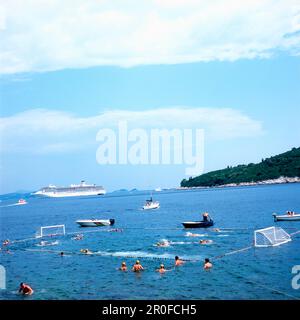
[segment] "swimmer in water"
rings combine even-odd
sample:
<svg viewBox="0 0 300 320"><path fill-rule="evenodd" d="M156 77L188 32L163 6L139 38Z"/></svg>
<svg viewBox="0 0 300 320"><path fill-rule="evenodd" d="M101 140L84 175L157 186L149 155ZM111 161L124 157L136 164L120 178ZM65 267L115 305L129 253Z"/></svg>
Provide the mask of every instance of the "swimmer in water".
<svg viewBox="0 0 300 320"><path fill-rule="evenodd" d="M204 270L208 270L207 271L211 269L213 266L209 259L207 257L204 262Z"/></svg>
<svg viewBox="0 0 300 320"><path fill-rule="evenodd" d="M222 231L221 230L217 228L213 229L211 230L218 233Z"/></svg>
<svg viewBox="0 0 300 320"><path fill-rule="evenodd" d="M9 245L10 241L7 239L3 241L2 245L5 246Z"/></svg>
<svg viewBox="0 0 300 320"><path fill-rule="evenodd" d="M22 282L20 285L19 292L20 293L22 293L24 295L32 295L34 291L33 290L29 285Z"/></svg>
<svg viewBox="0 0 300 320"><path fill-rule="evenodd" d="M156 270L156 272L158 272L162 274L168 271L169 271L171 270L166 270L164 265L162 264L161 264L159 269Z"/></svg>
<svg viewBox="0 0 300 320"><path fill-rule="evenodd" d="M125 262L122 262L121 267L118 269L122 271L127 271L127 267Z"/></svg>
<svg viewBox="0 0 300 320"><path fill-rule="evenodd" d="M111 230L107 230L110 232L123 232L123 229L109 229Z"/></svg>
<svg viewBox="0 0 300 320"><path fill-rule="evenodd" d="M213 241L211 240L201 240L198 242L202 245L204 245L213 243Z"/></svg>
<svg viewBox="0 0 300 320"><path fill-rule="evenodd" d="M157 242L156 245L158 247L169 247L170 246L170 242L167 240L163 240L165 241Z"/></svg>
<svg viewBox="0 0 300 320"><path fill-rule="evenodd" d="M132 268L132 271L135 272L140 272L144 270L143 266L141 265L139 260L138 259Z"/></svg>
<svg viewBox="0 0 300 320"><path fill-rule="evenodd" d="M202 235L196 234L192 234L194 233L187 232L186 235L188 237L199 237Z"/></svg>
<svg viewBox="0 0 300 320"><path fill-rule="evenodd" d="M78 241L83 239L83 235L81 234L77 234L76 236L71 239L74 240Z"/></svg>
<svg viewBox="0 0 300 320"><path fill-rule="evenodd" d="M175 259L175 266L180 266L184 264L184 261L178 258L180 257L176 256Z"/></svg>
<svg viewBox="0 0 300 320"><path fill-rule="evenodd" d="M60 256L63 257L64 256L64 252L60 252Z"/></svg>
<svg viewBox="0 0 300 320"><path fill-rule="evenodd" d="M93 252L88 249L81 249L80 252L86 254L92 254Z"/></svg>

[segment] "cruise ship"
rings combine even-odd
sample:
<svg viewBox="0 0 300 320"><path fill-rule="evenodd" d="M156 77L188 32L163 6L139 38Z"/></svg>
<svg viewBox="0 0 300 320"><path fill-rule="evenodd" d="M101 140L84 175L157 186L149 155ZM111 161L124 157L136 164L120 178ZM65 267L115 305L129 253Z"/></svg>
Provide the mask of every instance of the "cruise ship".
<svg viewBox="0 0 300 320"><path fill-rule="evenodd" d="M78 185L73 184L68 187L59 187L52 185L47 186L49 187L44 187L33 194L37 195L49 197L68 197L87 196L91 196L104 195L107 191L101 186L86 184L85 181L80 181L82 182Z"/></svg>

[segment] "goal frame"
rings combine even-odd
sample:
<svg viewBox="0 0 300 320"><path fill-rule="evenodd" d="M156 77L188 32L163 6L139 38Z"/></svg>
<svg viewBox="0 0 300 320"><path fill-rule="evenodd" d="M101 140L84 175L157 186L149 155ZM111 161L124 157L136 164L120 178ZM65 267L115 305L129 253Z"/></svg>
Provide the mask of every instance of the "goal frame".
<svg viewBox="0 0 300 320"><path fill-rule="evenodd" d="M274 226L272 227L265 228L263 229L255 230L254 233L254 247L274 247L279 246L286 243L290 242L292 240L290 236L286 231L281 228L275 227ZM276 229L280 229L280 230L286 237L287 238L280 242L275 241L277 242L274 244L267 245L267 244L258 245L257 242L257 234L260 233L262 233L272 244L272 239L270 239L267 235L262 232L266 231L273 230L274 239L277 240L276 235Z"/></svg>
<svg viewBox="0 0 300 320"><path fill-rule="evenodd" d="M46 237L57 236L64 235L66 234L65 229L65 225L63 224L64 225L60 225L44 226L40 227L39 234L36 235L36 238L41 238ZM62 233L58 233L46 235L43 234L43 230L46 229L50 229L52 228L62 228L63 232Z"/></svg>

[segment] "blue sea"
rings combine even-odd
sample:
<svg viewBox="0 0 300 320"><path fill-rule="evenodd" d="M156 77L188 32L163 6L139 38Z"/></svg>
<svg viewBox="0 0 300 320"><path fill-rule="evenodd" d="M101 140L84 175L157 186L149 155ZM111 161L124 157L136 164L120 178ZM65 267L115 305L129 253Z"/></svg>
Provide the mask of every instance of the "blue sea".
<svg viewBox="0 0 300 320"><path fill-rule="evenodd" d="M160 201L161 207L157 210L142 211L140 208L149 196L148 192L126 192L112 193L101 197L69 198L55 199L16 194L1 196L0 209L0 240L10 239L12 243L0 251L0 263L6 268L6 290L0 290L0 298L7 300L27 299L31 300L50 299L159 299L208 299L212 300L245 299L300 299L300 290L292 289L292 268L296 265L300 265L300 234L293 235L293 241L278 247L260 248L252 248L229 255L223 255L253 245L253 230L277 225L291 234L300 230L300 222L273 222L272 212L283 213L289 209L300 213L300 184L259 186L190 190L172 190L153 193L154 199ZM53 225L65 224L67 235L45 239L51 242L59 241L55 246L39 246L41 240L34 237L41 226ZM186 230L181 226L183 221L200 220L200 214L207 210L215 222L215 228L219 228L222 232L216 232L211 229ZM96 217L100 219L115 218L115 226L91 228L80 228L74 221ZM138 258L145 269L143 273L123 272L116 270L124 260L130 268ZM17 294L19 282L27 282L34 290L34 295L25 298ZM203 270L203 262L204 258L210 258L213 264L212 270L208 272ZM176 255L188 261L181 267L174 268L174 259ZM158 247L154 244L164 239L170 241L170 247ZM169 271L162 275L155 271L162 262ZM14 205L21 197L25 197L29 204L20 206ZM208 239L214 241L208 245L199 245L199 239ZM93 255L80 254L81 248L87 248L92 251ZM72 239L76 233L84 235L83 240L77 241ZM199 233L200 237L188 237L187 232ZM62 251L66 254L62 257L58 254Z"/></svg>

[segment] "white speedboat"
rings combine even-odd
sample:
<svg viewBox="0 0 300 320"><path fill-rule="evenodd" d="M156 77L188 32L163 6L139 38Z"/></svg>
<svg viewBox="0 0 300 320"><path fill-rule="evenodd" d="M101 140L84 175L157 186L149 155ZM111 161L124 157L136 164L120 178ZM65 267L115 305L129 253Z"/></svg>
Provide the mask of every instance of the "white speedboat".
<svg viewBox="0 0 300 320"><path fill-rule="evenodd" d="M157 209L160 207L160 203L157 201L153 201L152 197L148 200L146 200L146 202L142 208L144 209L142 210L146 210Z"/></svg>
<svg viewBox="0 0 300 320"><path fill-rule="evenodd" d="M275 222L280 221L300 221L300 214L293 213L291 214L282 215L278 215L274 213L273 215L274 219Z"/></svg>
<svg viewBox="0 0 300 320"><path fill-rule="evenodd" d="M109 226L114 224L115 222L115 220L113 219L87 219L83 220L77 220L76 223L80 225L82 227L92 227L105 226Z"/></svg>

